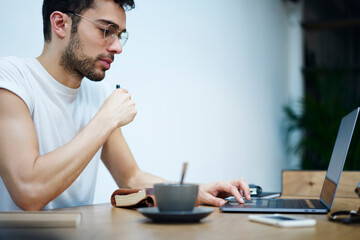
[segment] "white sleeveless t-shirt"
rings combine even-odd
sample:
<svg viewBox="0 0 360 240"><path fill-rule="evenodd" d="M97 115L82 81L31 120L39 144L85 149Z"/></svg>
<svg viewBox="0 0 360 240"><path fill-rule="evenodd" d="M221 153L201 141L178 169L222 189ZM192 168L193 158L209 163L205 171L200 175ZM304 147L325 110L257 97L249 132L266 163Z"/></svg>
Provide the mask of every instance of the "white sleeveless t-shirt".
<svg viewBox="0 0 360 240"><path fill-rule="evenodd" d="M39 144L39 154L42 155L52 151L62 146L75 137L97 112L110 93L110 87L106 86L105 81L97 82L93 82L87 79L83 80L80 88L76 89L69 88L56 81L43 67L35 58L27 58L7 57L5 58L0 58L0 87L8 90L16 94L26 103L35 127ZM101 153L100 149L74 183L60 195L55 199L46 205L43 209L50 209L77 206L93 204L98 165ZM0 176L0 211L13 211L21 209L13 202L10 196L3 181Z"/></svg>

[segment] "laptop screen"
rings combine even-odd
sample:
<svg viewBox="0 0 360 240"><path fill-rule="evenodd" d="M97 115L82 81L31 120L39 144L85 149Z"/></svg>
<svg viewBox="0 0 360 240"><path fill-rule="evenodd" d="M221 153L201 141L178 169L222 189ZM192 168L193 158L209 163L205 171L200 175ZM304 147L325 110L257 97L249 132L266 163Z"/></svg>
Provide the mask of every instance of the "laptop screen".
<svg viewBox="0 0 360 240"><path fill-rule="evenodd" d="M331 157L328 169L326 176L320 196L320 199L324 205L325 204L328 209L331 209L336 192L337 186L338 185L343 168L348 150L350 145L351 140L359 112L359 108L357 108L342 119Z"/></svg>

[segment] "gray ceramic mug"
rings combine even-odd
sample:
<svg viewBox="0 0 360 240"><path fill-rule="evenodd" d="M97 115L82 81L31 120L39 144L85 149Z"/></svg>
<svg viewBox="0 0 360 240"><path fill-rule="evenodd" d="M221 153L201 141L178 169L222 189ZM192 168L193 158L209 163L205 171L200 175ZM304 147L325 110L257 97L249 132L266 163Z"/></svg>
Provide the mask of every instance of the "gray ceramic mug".
<svg viewBox="0 0 360 240"><path fill-rule="evenodd" d="M154 185L154 192L159 211L192 211L196 203L198 194L198 184L189 184L167 183L159 183Z"/></svg>

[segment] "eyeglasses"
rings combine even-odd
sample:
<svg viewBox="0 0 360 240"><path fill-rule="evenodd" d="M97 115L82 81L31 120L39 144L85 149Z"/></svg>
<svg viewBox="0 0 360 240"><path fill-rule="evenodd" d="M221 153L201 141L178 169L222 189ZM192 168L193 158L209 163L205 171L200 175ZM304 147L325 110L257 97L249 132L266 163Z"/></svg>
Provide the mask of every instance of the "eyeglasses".
<svg viewBox="0 0 360 240"><path fill-rule="evenodd" d="M112 24L105 25L99 22L102 20L98 20L90 19L79 14L72 12L68 12L69 14L73 14L82 18L98 26L104 33L104 40L105 40L107 44L111 44L118 36L121 45L123 48L126 43L129 37L129 34L126 29L122 31L120 31L118 27L116 25Z"/></svg>
<svg viewBox="0 0 360 240"><path fill-rule="evenodd" d="M338 211L331 213L328 214L329 220L338 222L347 223L345 224L354 223L360 223L360 206L358 210L358 211L353 210L349 211Z"/></svg>
<svg viewBox="0 0 360 240"><path fill-rule="evenodd" d="M359 209L357 211L353 210L349 211L345 210L333 212L334 213L329 213L328 216L329 220L333 221L340 222L347 224L356 223L360 223L360 206ZM360 181L354 191L358 194L359 198L360 196Z"/></svg>

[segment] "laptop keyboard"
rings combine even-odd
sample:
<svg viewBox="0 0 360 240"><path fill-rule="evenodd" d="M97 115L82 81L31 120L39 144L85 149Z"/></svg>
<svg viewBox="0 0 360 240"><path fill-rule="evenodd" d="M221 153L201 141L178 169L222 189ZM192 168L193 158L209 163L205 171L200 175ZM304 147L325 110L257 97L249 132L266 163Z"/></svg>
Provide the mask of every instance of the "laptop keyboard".
<svg viewBox="0 0 360 240"><path fill-rule="evenodd" d="M305 200L293 199L295 200L289 199L271 199L273 200L269 200L269 205L267 205L271 208L292 208L309 208L309 207Z"/></svg>
<svg viewBox="0 0 360 240"><path fill-rule="evenodd" d="M307 209L311 208L304 199L254 199L250 201L245 200L245 204L241 207L244 208L273 208L302 209ZM313 199L309 199L310 202L315 208L320 209L325 209L327 208L318 201L319 200ZM233 206L237 206L242 205L237 202L235 198L234 199L233 197L228 199L229 203L228 204Z"/></svg>

